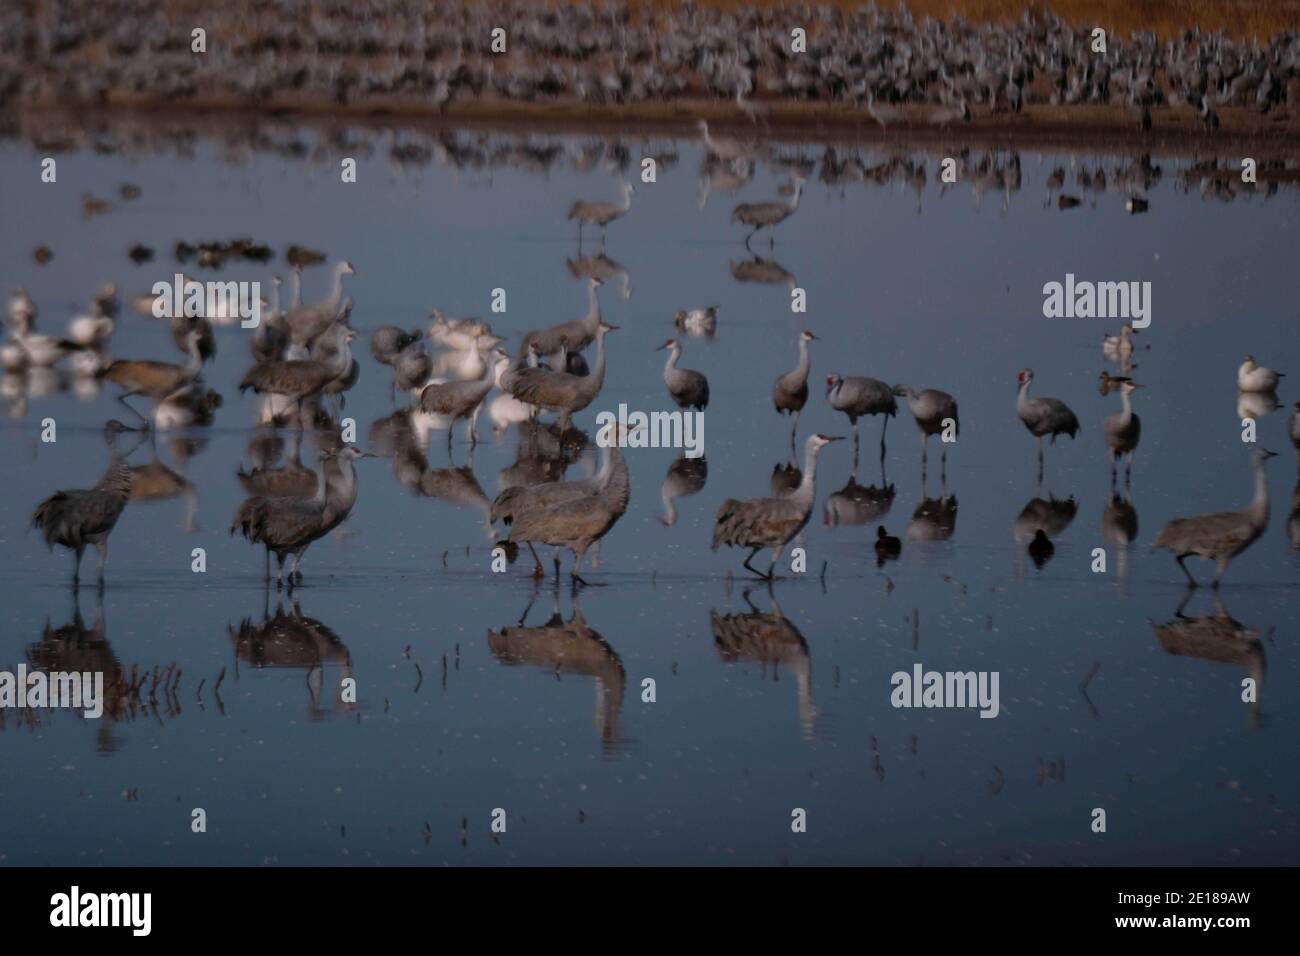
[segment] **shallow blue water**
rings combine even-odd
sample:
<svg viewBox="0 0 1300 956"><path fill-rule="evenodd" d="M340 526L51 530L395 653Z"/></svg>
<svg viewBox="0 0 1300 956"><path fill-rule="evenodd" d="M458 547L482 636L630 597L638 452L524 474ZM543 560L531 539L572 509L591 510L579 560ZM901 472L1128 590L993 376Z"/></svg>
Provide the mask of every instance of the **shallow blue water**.
<svg viewBox="0 0 1300 956"><path fill-rule="evenodd" d="M576 424L592 434L598 409L665 409L661 345L679 308L720 305L717 339L687 339L682 364L708 374L707 483L665 528L660 489L673 449L628 450L633 497L576 600L587 627L557 669L558 645L535 633L509 652L488 633L573 613L569 583L534 585L526 555L504 575L492 574L483 511L517 452L514 431L494 436L484 416L471 470L484 498L460 505L410 493L387 460L360 462L360 500L345 527L307 553L299 610L334 634L282 667L235 658L241 621L255 628L278 601L262 591L262 556L226 530L239 500L255 403L235 390L248 361L243 329L222 327L207 382L226 397L203 447L182 464L167 434L151 447L197 490L196 531L185 531L185 501L132 502L112 536L102 632L121 666L182 668L175 704L99 722L47 710L35 729L6 712L0 860L12 863L188 864L509 863L1293 863L1300 854L1296 624L1299 556L1287 537L1297 472L1282 410L1259 420L1259 443L1280 453L1267 470L1273 517L1266 532L1226 573L1223 609L1259 639L1232 663L1166 651L1152 627L1173 620L1186 591L1172 556L1147 550L1167 519L1244 505L1252 487L1233 380L1243 354L1299 375L1294 288L1297 194L1213 204L1176 187L1177 158L1153 157L1164 173L1145 216L1129 216L1113 191L1063 213L1042 186L1054 166L1124 164L1128 158L1021 155L1022 189L976 197L960 184L939 195L934 155L927 188L810 185L771 254L807 293L807 314L792 314L789 285L738 283L729 264L749 257L728 218L734 201L772 199L781 176L765 165L743 191L697 204L697 144L680 142L681 161L638 188L630 214L610 227L606 252L631 275L630 298L615 279L601 291L610 355L606 387ZM309 161L198 144L192 157L62 154L57 185L38 185L36 149L10 140L0 150L0 283L29 289L51 334L109 277L131 296L172 275L171 243L249 234L277 248L299 241L353 261L354 326L424 325L429 308L483 315L508 336L581 314L584 290L566 265L576 246L564 213L574 197L613 198L618 183L607 171L398 169L376 156L360 163L357 184L339 183L337 157ZM743 579L740 552L708 549L713 515L723 498L766 495L773 467L789 459L789 425L770 406L771 380L794 365L798 330L813 329L811 396L798 433L852 434L819 385L833 371L945 389L958 397L962 425L942 489L958 503L949 541L905 541L899 562L875 567L876 525L904 537L922 494L919 438L905 408L890 425L882 480L876 419L863 421L858 483L894 489L888 511L859 526L825 522L825 501L853 472L851 441L824 451L806 543L808 571L766 587ZM0 663L15 666L45 629L74 622L69 558L26 529L35 504L56 488L90 487L104 466L103 421L125 415L110 390L35 396L7 382L0 518ZM1099 338L1118 321L1043 319L1041 287L1066 276L1153 282L1153 320L1133 354L1143 432L1130 490L1140 529L1124 556L1101 532L1111 484L1100 422L1119 400L1098 395ZM927 669L999 671L1002 711L894 709L889 676L920 661ZM1082 434L1048 449L1045 482L1036 485L1034 443L1015 416L1016 371L1034 368L1034 394L1061 397L1080 415ZM1032 498L1075 499L1077 511L1038 570L1012 528ZM363 447L390 408L386 373L357 341L362 377L345 404ZM161 327L124 309L112 345L116 356L174 358ZM83 192L109 195L123 180L140 184L143 197L87 222L79 212ZM765 651L726 643L747 622L781 634ZM1265 662L1259 707L1241 702L1242 682ZM223 270L222 278L265 280L284 263ZM124 253L137 240L159 248L154 264L133 267ZM444 435L432 434L427 469L449 467ZM94 587L80 591L80 615L89 629L98 610ZM1183 613L1210 616L1215 600L1202 589ZM349 673L358 682L356 706L334 700ZM942 495L934 441L925 494ZM323 295L324 269L304 279L306 298ZM56 250L44 269L29 258L38 241ZM39 441L43 418L57 420L58 442ZM190 572L192 548L206 549L207 573ZM506 313L488 312L494 288L506 289ZM206 809L207 833L190 832L193 808ZM1095 547L1107 548L1107 573L1090 571ZM807 810L807 833L791 832L793 809ZM470 460L458 425L453 464ZM507 832L490 831L495 808L506 810ZM1107 810L1106 833L1090 829L1096 807ZM566 478L594 468L590 453ZM589 140L556 138L574 153Z"/></svg>

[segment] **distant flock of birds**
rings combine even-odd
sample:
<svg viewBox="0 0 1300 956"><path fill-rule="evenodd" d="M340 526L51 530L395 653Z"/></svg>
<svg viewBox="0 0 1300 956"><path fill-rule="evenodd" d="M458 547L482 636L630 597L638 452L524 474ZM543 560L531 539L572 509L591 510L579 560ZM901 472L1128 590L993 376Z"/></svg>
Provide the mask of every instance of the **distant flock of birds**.
<svg viewBox="0 0 1300 956"><path fill-rule="evenodd" d="M587 107L711 100L734 105L737 116L758 123L776 102L829 102L860 108L880 127L915 121L941 126L968 120L974 110L1014 113L1037 103L1063 107L1109 104L1128 110L1136 127L1147 131L1169 111L1183 111L1213 131L1225 106L1264 113L1289 103L1300 68L1300 49L1294 29L1252 41L1188 28L1162 41L1150 32L1108 36L1104 53L1094 50L1093 24L1069 24L1054 14L1026 9L1021 17L993 28L964 20L915 19L905 5L883 10L872 2L850 10L828 4L643 6L624 2L552 5L533 0L412 4L403 0L280 2L250 23L236 9L207 11L205 52L192 51L194 20L141 0L61 4L57 12L15 4L0 12L0 105L231 101L258 109L299 104L405 105L440 112L461 101L566 102ZM494 30L504 29L506 50L494 56ZM806 51L796 48L795 29L806 33Z"/></svg>

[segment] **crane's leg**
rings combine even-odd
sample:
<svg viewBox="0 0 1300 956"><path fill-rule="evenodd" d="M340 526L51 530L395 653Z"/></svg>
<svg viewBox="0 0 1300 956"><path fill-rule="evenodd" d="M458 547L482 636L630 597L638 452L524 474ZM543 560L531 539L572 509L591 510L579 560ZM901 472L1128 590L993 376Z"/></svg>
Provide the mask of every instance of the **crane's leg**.
<svg viewBox="0 0 1300 956"><path fill-rule="evenodd" d="M283 589L283 575L284 565L287 553L283 552L276 552L277 564L277 592Z"/></svg>
<svg viewBox="0 0 1300 956"><path fill-rule="evenodd" d="M602 253L605 249L606 237L606 228L607 224L602 224L601 227L601 248Z"/></svg>
<svg viewBox="0 0 1300 956"><path fill-rule="evenodd" d="M270 575L270 548L265 548L265 563L264 582L264 586L269 585Z"/></svg>
<svg viewBox="0 0 1300 956"><path fill-rule="evenodd" d="M772 576L770 572L765 574L752 566L751 561L762 548L760 545L759 547L754 547L744 561L742 565L757 577L764 580L772 581Z"/></svg>
<svg viewBox="0 0 1300 956"><path fill-rule="evenodd" d="M1228 563L1228 559L1222 558L1216 562L1216 572L1212 587L1217 592L1219 588L1221 578L1226 570Z"/></svg>
<svg viewBox="0 0 1300 956"><path fill-rule="evenodd" d="M75 594L79 586L79 568L84 550L84 546L80 546L75 549L74 573L72 579L72 586Z"/></svg>
<svg viewBox="0 0 1300 956"><path fill-rule="evenodd" d="M148 426L149 420L144 416L132 405L126 399L139 393L135 392L127 392L117 396L117 401L132 413L143 425Z"/></svg>
<svg viewBox="0 0 1300 956"><path fill-rule="evenodd" d="M769 245L770 249L774 249L775 224L769 226Z"/></svg>
<svg viewBox="0 0 1300 956"><path fill-rule="evenodd" d="M792 427L791 431L790 444L792 455L792 460L796 455L796 446L795 441L796 437L798 420L800 415L800 410L795 410L792 414Z"/></svg>
<svg viewBox="0 0 1300 956"><path fill-rule="evenodd" d="M1038 436L1038 451L1037 456L1038 468L1037 479L1039 484L1041 484L1043 477L1044 463L1044 459L1042 443L1042 437Z"/></svg>
<svg viewBox="0 0 1300 956"><path fill-rule="evenodd" d="M532 542L526 542L533 557L535 562L535 567L533 573L534 579L540 579L544 577L544 571L543 566L539 559L533 546Z"/></svg>
<svg viewBox="0 0 1300 956"><path fill-rule="evenodd" d="M305 545L295 552L293 564L290 576L290 585L302 584L303 576L299 569L301 559L309 545Z"/></svg>
<svg viewBox="0 0 1300 956"><path fill-rule="evenodd" d="M927 471L928 461L928 434L923 434L922 470L923 483Z"/></svg>
<svg viewBox="0 0 1300 956"><path fill-rule="evenodd" d="M885 415L881 438L881 461L884 461L886 453L886 435L889 418L889 415Z"/></svg>
<svg viewBox="0 0 1300 956"><path fill-rule="evenodd" d="M1128 454L1126 462L1126 473L1125 482L1128 487L1131 483L1131 471L1134 452L1131 450Z"/></svg>
<svg viewBox="0 0 1300 956"><path fill-rule="evenodd" d="M1188 580L1189 589L1195 589L1199 586L1195 579L1187 568L1184 562L1187 555L1178 555L1177 561L1181 569L1182 569Z"/></svg>
<svg viewBox="0 0 1300 956"><path fill-rule="evenodd" d="M588 582L584 580L578 572L582 561L588 546L585 544L574 550L575 561L571 573L571 580L575 583L587 586ZM557 573L558 571L558 555L557 557ZM557 584L558 582L558 573L557 575Z"/></svg>
<svg viewBox="0 0 1300 956"><path fill-rule="evenodd" d="M752 251L750 248L750 241L757 232L758 228L756 227L747 234L744 241L744 245L746 249Z"/></svg>

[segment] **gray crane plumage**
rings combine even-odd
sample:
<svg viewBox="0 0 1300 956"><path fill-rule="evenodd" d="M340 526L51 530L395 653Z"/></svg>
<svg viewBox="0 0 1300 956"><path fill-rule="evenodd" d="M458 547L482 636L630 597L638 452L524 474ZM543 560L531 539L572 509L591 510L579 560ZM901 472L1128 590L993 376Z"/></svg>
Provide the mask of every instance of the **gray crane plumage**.
<svg viewBox="0 0 1300 956"><path fill-rule="evenodd" d="M493 352L494 362L484 362L484 373L481 379L428 384L420 393L419 406L423 412L449 416L448 433L448 443L451 443L451 432L455 422L461 418L468 418L468 436L472 445L477 443L476 420L482 403L493 387L498 373L498 365L503 369L510 364L510 357L503 351L498 349Z"/></svg>
<svg viewBox="0 0 1300 956"><path fill-rule="evenodd" d="M805 330L799 336L799 357L797 365L793 370L778 377L773 386L772 398L775 409L780 414L790 413L793 417L791 436L791 449L793 455L799 415L808 399L808 380L810 365L808 342L818 339L811 331Z"/></svg>
<svg viewBox="0 0 1300 956"><path fill-rule="evenodd" d="M802 478L797 489L786 496L741 500L730 498L724 500L717 511L711 544L714 551L722 544L752 549L742 564L759 578L772 580L774 567L785 547L808 523L815 498L815 472L817 455L826 444L841 439L814 433L806 441ZM762 548L772 548L773 558L767 573L760 572L749 563Z"/></svg>
<svg viewBox="0 0 1300 956"><path fill-rule="evenodd" d="M1105 418L1103 425L1104 438L1111 457L1111 475L1114 482L1119 459L1123 456L1127 456L1126 469L1126 477L1130 474L1133 456L1140 440L1141 430L1140 416L1133 412L1131 396L1133 391L1144 386L1127 380L1119 386L1123 408L1118 412L1112 413Z"/></svg>
<svg viewBox="0 0 1300 956"><path fill-rule="evenodd" d="M797 210L805 180L800 175L793 178L794 188L791 198L785 202L777 201L757 203L743 203L736 206L731 217L731 223L739 222L752 228L745 238L746 247L755 234L762 228L768 228L770 232L770 243L774 244L774 228Z"/></svg>
<svg viewBox="0 0 1300 956"><path fill-rule="evenodd" d="M664 381L670 396L679 408L706 409L709 401L709 384L707 378L697 370L677 368L677 363L682 353L682 347L676 339L669 339L656 350L668 349L670 353L664 369Z"/></svg>
<svg viewBox="0 0 1300 956"><path fill-rule="evenodd" d="M1264 463L1275 454L1265 449L1254 449L1251 453L1255 489L1252 501L1241 509L1173 520L1161 528L1152 545L1153 550L1165 549L1173 552L1191 587L1197 587L1197 582L1184 563L1188 556L1202 557L1217 562L1213 587L1217 589L1223 574L1232 558L1246 550L1266 530L1269 514L1269 501Z"/></svg>
<svg viewBox="0 0 1300 956"><path fill-rule="evenodd" d="M953 437L958 437L960 428L957 402L951 394L937 389L924 389L918 392L906 385L895 385L894 394L904 397L923 439L922 471L924 475L928 459L928 438L933 435L940 435L942 440L947 421L952 421ZM946 466L946 453L949 442L942 441L941 466Z"/></svg>
<svg viewBox="0 0 1300 956"><path fill-rule="evenodd" d="M509 383L509 393L521 401L559 413L561 430L566 430L573 414L586 408L595 398L603 385L606 363L604 336L619 327L602 322L598 326L596 336L596 356L589 375L579 376L540 367L517 370Z"/></svg>
<svg viewBox="0 0 1300 956"><path fill-rule="evenodd" d="M78 586L80 561L87 545L95 546L98 553L98 582L103 585L108 539L128 501L131 492L132 474L117 446L117 436L130 429L117 420L111 420L105 425L104 435L110 454L109 464L94 487L90 489L60 490L37 505L32 517L32 527L40 529L49 549L57 544L74 552L75 557L73 587Z"/></svg>
<svg viewBox="0 0 1300 956"><path fill-rule="evenodd" d="M858 421L860 417L884 415L881 439L881 455L882 461L885 453L885 438L889 419L897 414L897 404L893 388L882 381L868 377L831 375L827 377L827 401L833 409L843 412L849 419L854 431L855 460L859 440Z"/></svg>
<svg viewBox="0 0 1300 956"><path fill-rule="evenodd" d="M1043 466L1042 438L1050 436L1053 444L1059 434L1067 434L1073 439L1080 430L1078 418L1063 402L1054 398L1041 397L1030 399L1027 394L1034 377L1033 370L1025 368L1019 372L1017 378L1018 384L1017 413L1021 421L1038 441L1038 473L1041 481Z"/></svg>
<svg viewBox="0 0 1300 956"><path fill-rule="evenodd" d="M577 353L583 350L594 340L601 321L601 311L596 290L603 284L599 278L591 277L588 283L588 310L583 317L546 328L527 332L521 340L518 352L519 358L525 358L534 347L539 357L550 357L558 355L565 348L570 353Z"/></svg>

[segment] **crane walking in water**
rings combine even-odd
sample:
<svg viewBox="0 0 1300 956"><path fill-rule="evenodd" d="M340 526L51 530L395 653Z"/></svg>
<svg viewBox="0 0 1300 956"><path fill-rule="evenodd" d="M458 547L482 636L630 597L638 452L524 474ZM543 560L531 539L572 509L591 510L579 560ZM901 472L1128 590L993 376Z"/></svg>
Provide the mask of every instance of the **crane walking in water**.
<svg viewBox="0 0 1300 956"><path fill-rule="evenodd" d="M61 490L40 503L33 514L32 526L41 530L47 544L52 549L55 543L73 551L75 555L74 573L72 583L74 590L78 588L80 561L87 545L94 545L98 553L98 585L103 588L108 538L123 511L131 492L132 473L117 445L117 438L122 432L137 431L114 419L105 424L104 435L111 456L108 466L94 488L83 490Z"/></svg>
<svg viewBox="0 0 1300 956"><path fill-rule="evenodd" d="M807 343L818 338L811 331L805 330L799 336L799 359L795 369L778 377L773 388L772 399L778 414L791 413L793 417L790 444L792 457L795 452L795 439L799 415L806 403L808 395L807 383L810 369L810 362Z"/></svg>
<svg viewBox="0 0 1300 956"><path fill-rule="evenodd" d="M790 495L746 500L726 499L718 508L711 546L715 551L721 544L751 548L750 553L743 562L744 567L760 578L770 581L774 579L773 570L785 547L807 525L815 499L815 470L818 453L826 445L842 438L815 434L807 438L802 478L799 485ZM749 563L762 548L771 548L774 553L767 573L760 572Z"/></svg>
<svg viewBox="0 0 1300 956"><path fill-rule="evenodd" d="M606 229L609 223L622 216L630 210L631 198L636 191L630 183L624 182L620 186L623 197L623 203L576 201L570 207L567 218L571 221L576 220L579 228L578 235L579 250L581 248L583 224L599 225L601 232L601 249L604 249Z"/></svg>
<svg viewBox="0 0 1300 956"><path fill-rule="evenodd" d="M1126 472L1126 485L1130 478L1133 455L1140 439L1141 425L1139 416L1132 411L1131 395L1136 389L1145 387L1131 381L1123 381L1119 387L1122 403L1122 410L1108 415L1104 421L1104 436L1111 458L1111 475L1112 487L1115 482L1118 462L1121 457L1127 455Z"/></svg>
<svg viewBox="0 0 1300 956"><path fill-rule="evenodd" d="M749 243L753 236L762 228L769 228L769 246L774 246L774 228L797 210L803 186L806 181L802 176L796 174L792 177L794 186L793 193L788 202L775 201L759 203L744 203L735 207L731 220L752 227L745 239L745 246L749 249Z"/></svg>
<svg viewBox="0 0 1300 956"><path fill-rule="evenodd" d="M1034 376L1033 371L1027 368L1020 371L1017 376L1018 386L1017 414L1026 427L1038 440L1038 480L1041 485L1043 470L1042 438L1050 435L1054 445L1058 434L1067 434L1073 439L1080 429L1077 417L1063 402L1054 398L1029 398L1027 393Z"/></svg>
<svg viewBox="0 0 1300 956"><path fill-rule="evenodd" d="M1252 502L1240 510L1215 513L1170 521L1158 533L1153 543L1153 550L1166 549L1174 553L1192 588L1198 587L1197 582L1185 565L1185 558L1192 555L1216 561L1216 572L1212 587L1217 588L1230 560L1244 551L1262 534L1268 523L1269 502L1264 462L1276 455L1272 451L1256 448L1251 453L1255 488Z"/></svg>

